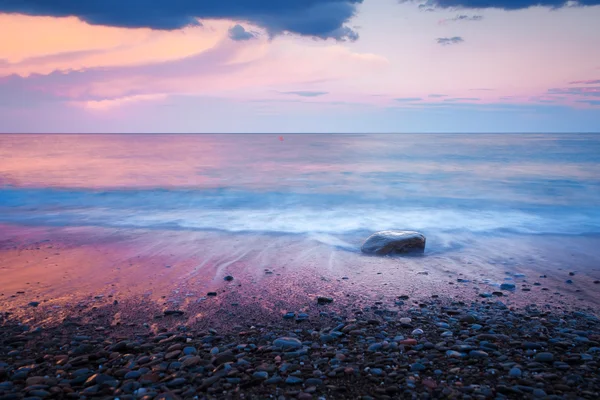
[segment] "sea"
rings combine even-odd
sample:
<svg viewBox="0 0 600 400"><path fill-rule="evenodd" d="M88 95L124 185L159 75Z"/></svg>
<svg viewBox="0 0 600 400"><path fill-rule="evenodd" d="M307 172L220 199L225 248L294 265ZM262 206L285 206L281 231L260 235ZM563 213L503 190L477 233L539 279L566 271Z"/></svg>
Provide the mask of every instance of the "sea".
<svg viewBox="0 0 600 400"><path fill-rule="evenodd" d="M360 246L367 236L379 230L416 230L427 236L426 260L428 255L457 264L476 262L480 269L528 267L540 272L550 269L578 270L597 276L600 265L600 134L564 134L96 134L0 134L0 225L31 227L82 227L186 233L211 232L250 238L237 243L250 254L253 246L267 247L255 238L274 243L281 238L303 243L305 249L314 246L351 257L360 264ZM281 254L282 249L275 246L270 251ZM321 262L331 266L330 255Z"/></svg>

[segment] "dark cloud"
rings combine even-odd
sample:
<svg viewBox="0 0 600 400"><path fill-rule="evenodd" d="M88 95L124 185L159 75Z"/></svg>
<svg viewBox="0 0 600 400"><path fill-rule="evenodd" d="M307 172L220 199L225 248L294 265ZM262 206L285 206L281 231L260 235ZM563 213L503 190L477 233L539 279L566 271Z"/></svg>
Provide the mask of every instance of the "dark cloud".
<svg viewBox="0 0 600 400"><path fill-rule="evenodd" d="M600 87L570 87L568 88L554 88L548 89L548 94L571 95L585 96L592 97L600 97Z"/></svg>
<svg viewBox="0 0 600 400"><path fill-rule="evenodd" d="M588 84L592 85L596 84L600 84L600 79L598 80L587 80L573 81L568 84Z"/></svg>
<svg viewBox="0 0 600 400"><path fill-rule="evenodd" d="M436 39L437 43L444 46L448 45L457 44L464 42L463 38L462 37L454 36L456 37L444 38L438 38Z"/></svg>
<svg viewBox="0 0 600 400"><path fill-rule="evenodd" d="M419 6L438 8L456 8L479 9L485 9L492 8L508 10L515 10L524 9L535 6L540 6L554 8L559 8L571 6L570 2L562 0L427 0L427 2ZM600 0L581 0L576 3L580 6L589 6L600 5ZM407 2L411 2L414 0L398 0L402 3Z"/></svg>
<svg viewBox="0 0 600 400"><path fill-rule="evenodd" d="M329 93L330 92L318 91L289 91L287 92L280 92L278 93L289 95L295 95L303 97L316 97L325 95Z"/></svg>
<svg viewBox="0 0 600 400"><path fill-rule="evenodd" d="M358 40L359 36L359 34L351 28L346 26L341 26L335 30L330 32L331 37L338 39L336 40L347 41L354 41ZM314 35L317 36L319 35Z"/></svg>
<svg viewBox="0 0 600 400"><path fill-rule="evenodd" d="M246 31L244 27L238 24L236 24L236 25L230 28L229 31L229 38L235 41L243 41L252 39L256 38L256 34L252 32L248 31Z"/></svg>
<svg viewBox="0 0 600 400"><path fill-rule="evenodd" d="M91 24L125 27L146 27L154 29L171 30L191 25L199 25L198 19L230 19L246 21L264 28L273 36L286 31L303 35L321 38L334 38L338 40L356 40L358 36L356 32L345 25L355 14L356 8L363 0L179 0L16 0L0 0L0 12L9 13L19 13L38 16L75 16Z"/></svg>
<svg viewBox="0 0 600 400"><path fill-rule="evenodd" d="M439 98L446 97L449 95L441 94L429 94L428 97L431 98Z"/></svg>
<svg viewBox="0 0 600 400"><path fill-rule="evenodd" d="M419 97L407 97L405 98L396 98L395 101L402 102L409 102L420 101L423 99Z"/></svg>

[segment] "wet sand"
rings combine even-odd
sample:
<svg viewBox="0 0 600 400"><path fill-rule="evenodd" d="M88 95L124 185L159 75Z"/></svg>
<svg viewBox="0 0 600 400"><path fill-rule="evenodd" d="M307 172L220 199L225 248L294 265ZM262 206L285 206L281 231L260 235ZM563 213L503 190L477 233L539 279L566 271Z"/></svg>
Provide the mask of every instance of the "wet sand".
<svg viewBox="0 0 600 400"><path fill-rule="evenodd" d="M501 300L509 306L521 307L531 304L542 304L551 309L581 309L598 313L600 268L587 250L593 247L599 238L573 238L569 244L570 253L559 249L565 238L537 237L538 244L521 241L522 248L516 247L514 238L496 238L472 243L468 248L437 252L433 243L424 256L395 258L372 257L292 235L227 234L215 232L59 227L25 227L2 225L0 240L0 272L2 278L0 308L23 317L40 319L42 309L47 323L56 320L55 315L64 315L69 308L85 304L96 307L115 302L137 302L150 309L189 309L194 317L188 323L220 324L223 320L214 316L224 309L240 318L257 313L266 321L278 321L285 312L312 309L318 295L332 297L340 311L364 307L375 301L393 301L404 294L415 300L435 298L453 301L484 301L489 294L503 292ZM499 290L502 283L513 283L516 290ZM131 318L149 318L138 309ZM352 243L353 238L345 238L358 249L361 242ZM226 275L234 276L232 282L223 280ZM40 303L35 309L27 305L32 302ZM206 296L210 292L216 292L218 296Z"/></svg>

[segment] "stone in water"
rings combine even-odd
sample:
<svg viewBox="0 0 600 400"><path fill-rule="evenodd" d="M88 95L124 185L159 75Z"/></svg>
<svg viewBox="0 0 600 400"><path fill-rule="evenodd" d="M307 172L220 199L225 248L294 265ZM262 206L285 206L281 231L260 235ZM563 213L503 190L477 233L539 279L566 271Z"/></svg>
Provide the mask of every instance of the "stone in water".
<svg viewBox="0 0 600 400"><path fill-rule="evenodd" d="M364 254L388 255L412 253L423 253L425 248L426 239L425 236L417 232L411 231L380 231L372 235L366 240L361 249Z"/></svg>

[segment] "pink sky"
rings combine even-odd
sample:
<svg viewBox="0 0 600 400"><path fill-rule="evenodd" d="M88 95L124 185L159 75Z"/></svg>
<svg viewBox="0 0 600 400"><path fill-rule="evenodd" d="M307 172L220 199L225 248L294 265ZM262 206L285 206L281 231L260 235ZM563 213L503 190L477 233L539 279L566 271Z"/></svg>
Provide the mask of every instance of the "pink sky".
<svg viewBox="0 0 600 400"><path fill-rule="evenodd" d="M220 131L269 130L294 131L287 121L315 121L311 124L300 124L305 131L351 131L353 117L362 131L372 125L374 131L420 130L432 116L451 113L449 131L462 130L471 114L484 112L497 122L509 115L517 121L531 121L522 130L544 130L559 115L572 119L576 130L600 131L600 32L596 24L600 19L600 6L554 10L539 7L516 11L488 10L423 12L413 3L400 4L395 0L364 0L349 24L361 34L356 42L316 39L291 33L270 37L263 28L244 21L205 19L201 25L169 30L91 25L75 17L28 16L19 14L0 14L0 43L0 116L4 122L0 131L154 131L157 126L175 131ZM255 36L252 40L233 41L228 30L238 23ZM247 122L238 124L218 123L218 118L236 118ZM497 131L494 125L482 123L475 130ZM480 16L477 20L457 19L457 15ZM152 127L143 115L152 113Z"/></svg>

